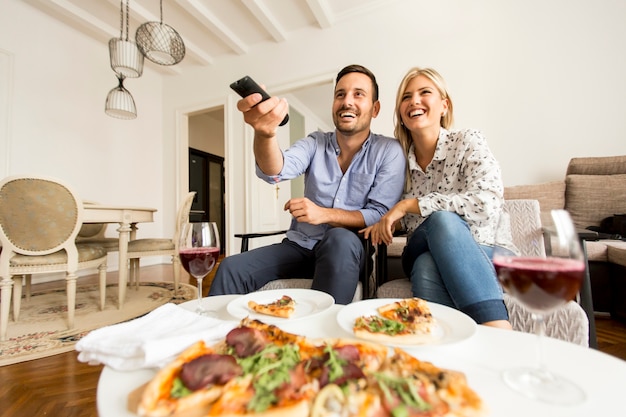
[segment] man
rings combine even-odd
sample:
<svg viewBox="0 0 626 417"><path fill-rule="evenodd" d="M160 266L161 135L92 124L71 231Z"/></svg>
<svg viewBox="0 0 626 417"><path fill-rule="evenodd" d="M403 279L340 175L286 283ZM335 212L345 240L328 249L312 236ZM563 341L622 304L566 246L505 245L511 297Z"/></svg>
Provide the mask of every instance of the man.
<svg viewBox="0 0 626 417"><path fill-rule="evenodd" d="M337 75L332 108L333 120L336 128L334 132L314 132L282 152L276 138L276 130L289 109L286 100L273 97L261 103L261 94L252 94L240 100L236 106L243 113L245 122L254 128L254 151L257 167L257 176L271 184L305 175L304 198L291 198L284 207L293 217L287 236L281 243L270 245L225 258L217 270L209 295L244 294L257 290L270 281L282 278L313 278L312 288L331 294L339 304L347 304L352 300L360 275L366 264L363 243L356 231L377 222L399 199L403 191L405 171L405 159L402 148L396 139L370 133L371 120L379 114L378 87L375 77L367 68L357 65L350 65L341 70Z"/></svg>

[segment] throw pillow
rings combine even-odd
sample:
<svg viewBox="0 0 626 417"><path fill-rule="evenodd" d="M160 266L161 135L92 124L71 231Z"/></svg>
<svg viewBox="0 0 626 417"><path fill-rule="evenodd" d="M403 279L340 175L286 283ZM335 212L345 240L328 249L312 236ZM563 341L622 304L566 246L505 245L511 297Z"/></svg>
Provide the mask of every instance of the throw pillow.
<svg viewBox="0 0 626 417"><path fill-rule="evenodd" d="M567 175L566 180L565 207L570 213L577 228L585 228L591 226L599 226L602 220L614 214L626 213L626 174L619 174L615 175Z"/></svg>

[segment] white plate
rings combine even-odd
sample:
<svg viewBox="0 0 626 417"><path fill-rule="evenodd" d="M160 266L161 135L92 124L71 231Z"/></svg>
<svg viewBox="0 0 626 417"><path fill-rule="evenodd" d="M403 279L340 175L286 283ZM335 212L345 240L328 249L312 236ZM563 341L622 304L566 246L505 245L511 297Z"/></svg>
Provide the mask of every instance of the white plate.
<svg viewBox="0 0 626 417"><path fill-rule="evenodd" d="M282 323L297 320L323 312L332 306L335 302L334 298L330 295L320 291L308 289L287 289L280 289L260 291L247 294L237 298L228 303L227 310L231 315L240 319L248 317L262 321L266 323ZM294 312L290 318L282 318L256 313L248 307L248 301L252 300L260 304L265 304L273 302L282 297L284 294L294 299L296 303Z"/></svg>
<svg viewBox="0 0 626 417"><path fill-rule="evenodd" d="M475 321L465 314L455 309L442 305L428 302L432 314L436 321L432 332L433 338L421 345L440 345L458 342L466 339L472 336L476 331L476 325ZM356 319L361 316L379 315L377 311L378 307L400 300L401 299L383 298L358 301L347 305L338 312L337 317L338 324L346 331L354 335L353 328ZM406 348L411 346L399 344L386 344L392 346Z"/></svg>

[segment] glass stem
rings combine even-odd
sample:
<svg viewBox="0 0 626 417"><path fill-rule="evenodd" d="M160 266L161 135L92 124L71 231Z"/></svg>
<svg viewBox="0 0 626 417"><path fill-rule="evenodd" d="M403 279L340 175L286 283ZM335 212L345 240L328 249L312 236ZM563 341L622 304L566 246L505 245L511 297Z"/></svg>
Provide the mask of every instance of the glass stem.
<svg viewBox="0 0 626 417"><path fill-rule="evenodd" d="M197 278L197 288L198 306L198 310L200 311L204 311L203 301L202 292L202 284L203 278Z"/></svg>
<svg viewBox="0 0 626 417"><path fill-rule="evenodd" d="M536 352L538 368L541 373L547 375L549 374L545 363L543 346L545 335L545 321L543 315L539 314L532 313L532 318L535 324L535 333L537 337L537 352Z"/></svg>

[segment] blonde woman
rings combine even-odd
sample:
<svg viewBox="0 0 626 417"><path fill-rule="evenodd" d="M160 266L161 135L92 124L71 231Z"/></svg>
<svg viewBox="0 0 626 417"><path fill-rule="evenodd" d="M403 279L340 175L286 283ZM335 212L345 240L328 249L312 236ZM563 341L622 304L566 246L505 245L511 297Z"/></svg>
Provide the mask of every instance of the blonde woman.
<svg viewBox="0 0 626 417"><path fill-rule="evenodd" d="M481 132L469 129L451 130L453 119L453 104L443 79L437 71L429 68L413 68L404 76L397 93L395 112L395 135L403 146L408 159L405 192L402 199L382 217L378 223L363 230L366 238L370 238L373 244L390 243L396 223L401 220L409 235L402 257L403 270L410 279L414 296L462 310L478 323L511 330L507 311L491 260L494 225L503 206L503 187L499 165L490 151Z"/></svg>

